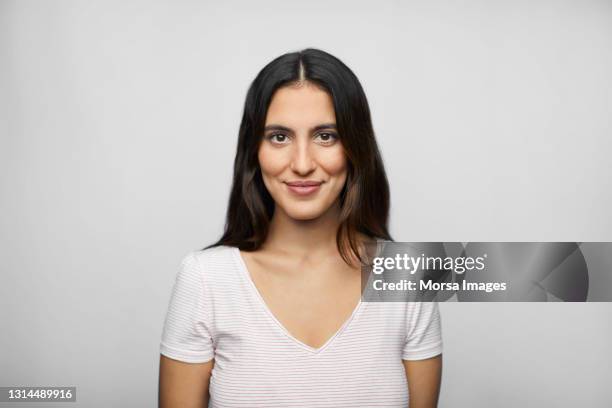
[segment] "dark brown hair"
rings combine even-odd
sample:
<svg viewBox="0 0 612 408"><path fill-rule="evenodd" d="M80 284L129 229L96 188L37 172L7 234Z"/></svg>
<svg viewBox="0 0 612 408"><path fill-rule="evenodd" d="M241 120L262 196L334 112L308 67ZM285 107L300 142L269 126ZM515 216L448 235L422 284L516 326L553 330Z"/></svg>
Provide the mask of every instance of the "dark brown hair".
<svg viewBox="0 0 612 408"><path fill-rule="evenodd" d="M341 206L340 225L336 237L336 244L343 259L350 264L349 258L363 259L359 252L358 232L374 239L392 240L388 231L388 217L390 202L389 187L381 156L375 139L368 102L360 83L354 73L340 60L328 53L317 49L309 48L301 51L284 54L267 64L258 74L248 89L239 133L237 150L234 162L233 183L230 195L224 232L219 241L203 249L221 245L234 246L246 251L257 250L266 239L275 204L263 182L258 161L258 149L263 136L267 111L274 92L279 88L300 81L309 81L327 91L332 98L335 111L338 136L346 152L348 165L347 180L339 196Z"/></svg>

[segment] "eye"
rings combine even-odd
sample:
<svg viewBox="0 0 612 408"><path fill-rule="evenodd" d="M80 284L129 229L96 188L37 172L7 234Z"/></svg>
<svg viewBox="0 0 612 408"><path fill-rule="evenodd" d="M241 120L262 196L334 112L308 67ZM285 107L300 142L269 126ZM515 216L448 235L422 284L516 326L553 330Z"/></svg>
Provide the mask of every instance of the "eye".
<svg viewBox="0 0 612 408"><path fill-rule="evenodd" d="M288 136L282 133L274 133L267 136L267 140L268 140L275 144L287 144L289 140Z"/></svg>
<svg viewBox="0 0 612 408"><path fill-rule="evenodd" d="M330 145L334 144L338 137L336 133L330 132L322 132L318 134L317 133L316 139L318 139L320 144L325 145Z"/></svg>

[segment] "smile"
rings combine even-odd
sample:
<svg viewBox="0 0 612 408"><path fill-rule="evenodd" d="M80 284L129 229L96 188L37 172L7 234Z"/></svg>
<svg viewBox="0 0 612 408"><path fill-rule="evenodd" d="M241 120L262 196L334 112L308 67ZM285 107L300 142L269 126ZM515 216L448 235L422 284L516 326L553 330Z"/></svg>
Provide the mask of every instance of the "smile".
<svg viewBox="0 0 612 408"><path fill-rule="evenodd" d="M290 183L286 183L288 189L293 193L298 195L303 196L309 195L314 193L320 189L321 183L319 182L292 182Z"/></svg>

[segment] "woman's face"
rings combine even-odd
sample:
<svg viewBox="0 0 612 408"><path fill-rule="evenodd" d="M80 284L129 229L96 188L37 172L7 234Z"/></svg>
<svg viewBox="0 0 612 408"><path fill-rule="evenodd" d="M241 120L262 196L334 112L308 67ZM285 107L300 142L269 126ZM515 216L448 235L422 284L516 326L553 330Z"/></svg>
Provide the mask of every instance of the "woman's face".
<svg viewBox="0 0 612 408"><path fill-rule="evenodd" d="M309 82L298 85L286 86L278 89L273 96L266 116L264 136L258 152L258 158L264 183L276 204L276 211L283 210L289 217L300 220L309 220L319 217L335 203L345 183L347 175L347 165L344 150L337 135L335 113L332 100L329 94Z"/></svg>

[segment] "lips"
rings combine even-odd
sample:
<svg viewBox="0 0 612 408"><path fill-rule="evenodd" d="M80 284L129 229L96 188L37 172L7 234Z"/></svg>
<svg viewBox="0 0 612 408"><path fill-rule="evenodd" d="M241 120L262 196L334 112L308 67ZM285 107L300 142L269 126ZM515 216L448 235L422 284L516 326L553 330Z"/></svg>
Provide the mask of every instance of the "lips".
<svg viewBox="0 0 612 408"><path fill-rule="evenodd" d="M318 191L322 182L316 181L293 181L286 183L288 190L297 195L304 196L312 194L317 191Z"/></svg>

